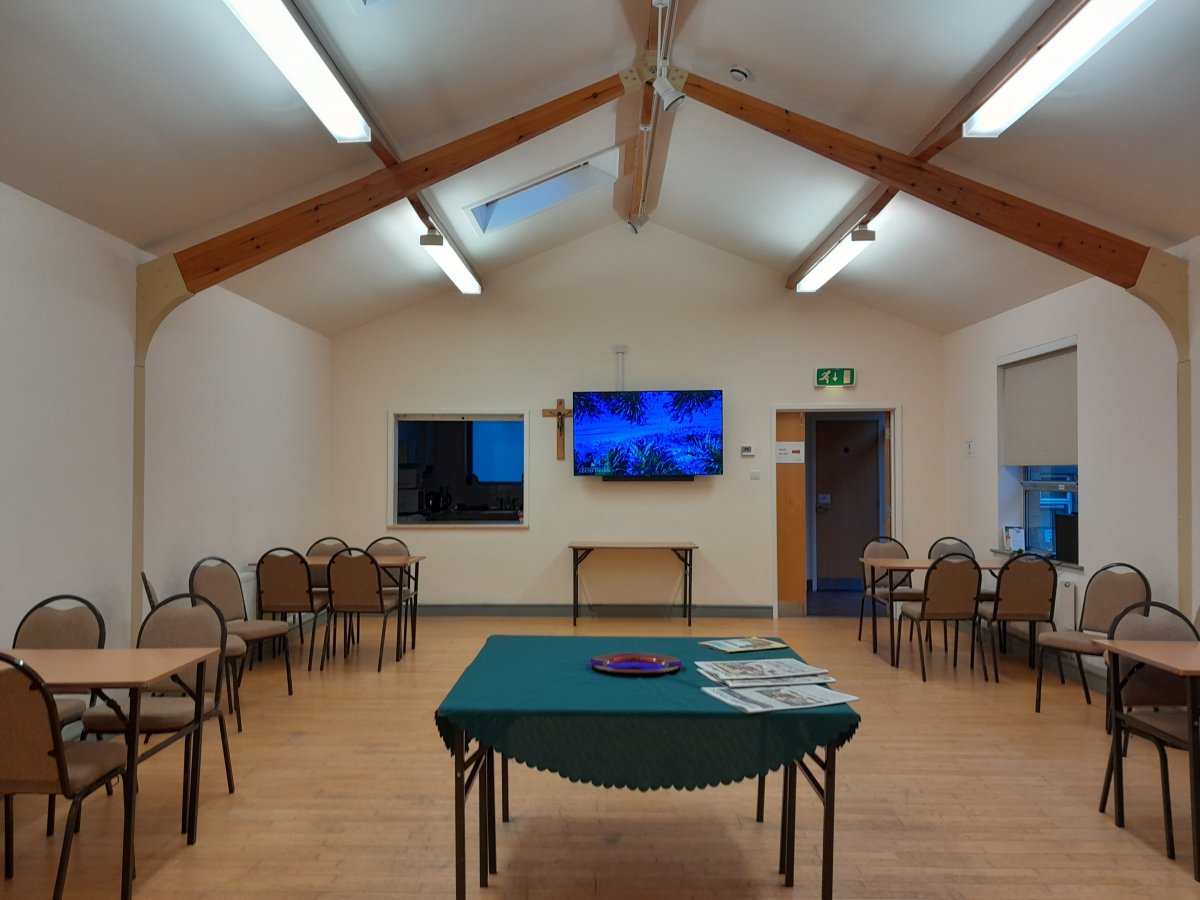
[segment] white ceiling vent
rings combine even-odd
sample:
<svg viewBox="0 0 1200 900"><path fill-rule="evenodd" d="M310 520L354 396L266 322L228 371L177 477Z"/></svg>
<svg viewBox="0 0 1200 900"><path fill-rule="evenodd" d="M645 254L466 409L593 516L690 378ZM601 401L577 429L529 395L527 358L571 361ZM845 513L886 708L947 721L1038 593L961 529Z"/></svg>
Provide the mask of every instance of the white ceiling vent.
<svg viewBox="0 0 1200 900"><path fill-rule="evenodd" d="M613 147L595 156L572 165L565 169L543 177L525 186L510 190L499 196L467 208L482 233L497 230L562 203L595 188L611 185L620 175L620 147Z"/></svg>

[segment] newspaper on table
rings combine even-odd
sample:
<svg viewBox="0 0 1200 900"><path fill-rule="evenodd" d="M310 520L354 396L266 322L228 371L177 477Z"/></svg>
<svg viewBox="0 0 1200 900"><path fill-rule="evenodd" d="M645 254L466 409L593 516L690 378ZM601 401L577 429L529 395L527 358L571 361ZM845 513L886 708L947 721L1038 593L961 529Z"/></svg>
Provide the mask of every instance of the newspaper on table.
<svg viewBox="0 0 1200 900"><path fill-rule="evenodd" d="M762 637L746 637L742 638L717 639L699 642L701 646L705 646L728 653L736 653L776 649L786 649L788 645L782 642Z"/></svg>
<svg viewBox="0 0 1200 900"><path fill-rule="evenodd" d="M703 687L701 691L747 713L755 713L791 709L808 709L857 701L857 697L819 686L793 685L778 685L773 687L753 688Z"/></svg>
<svg viewBox="0 0 1200 900"><path fill-rule="evenodd" d="M776 684L782 681L828 674L827 669L807 664L796 658L783 658L734 661L698 661L694 663L696 669L710 679L733 687L746 686L746 682L752 681Z"/></svg>
<svg viewBox="0 0 1200 900"><path fill-rule="evenodd" d="M726 681L716 673L702 669L697 670L708 679L724 686L730 686L740 688L765 687L784 685L818 685L835 683L836 679L828 673L821 673L810 675L787 676L780 678L749 678Z"/></svg>

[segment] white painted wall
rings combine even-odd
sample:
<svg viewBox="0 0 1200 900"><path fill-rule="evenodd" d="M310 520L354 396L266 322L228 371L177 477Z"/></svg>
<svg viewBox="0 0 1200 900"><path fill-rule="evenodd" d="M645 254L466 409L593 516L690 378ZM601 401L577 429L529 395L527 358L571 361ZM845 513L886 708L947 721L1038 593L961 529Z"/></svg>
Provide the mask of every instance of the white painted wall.
<svg viewBox="0 0 1200 900"><path fill-rule="evenodd" d="M330 340L219 287L206 290L171 312L155 335L147 359L147 414L145 568L161 597L187 589L189 569L204 555L224 556L240 569L275 545L305 547L329 528ZM254 596L246 596L247 607L253 610Z"/></svg>
<svg viewBox="0 0 1200 900"><path fill-rule="evenodd" d="M1117 560L1135 564L1148 575L1155 599L1178 605L1177 549L1175 347L1165 325L1151 309L1119 288L1096 279L1091 279L947 336L945 343L945 464L948 531L959 534L977 548L999 547L997 365L999 357L1070 335L1078 335L1078 440L1080 483L1080 561L1085 570L1080 585L1100 566ZM975 440L975 456L965 457L964 442ZM1070 622L1070 610L1057 610L1059 622Z"/></svg>
<svg viewBox="0 0 1200 900"><path fill-rule="evenodd" d="M3 588L0 592L0 645L8 645L22 615L32 604L55 593L76 593L94 601L105 617L112 646L127 642L132 472L132 412L135 249L112 237L0 183L0 268L5 282L0 296L4 325L0 332L0 419L5 425L0 447L0 544L5 550Z"/></svg>
<svg viewBox="0 0 1200 900"><path fill-rule="evenodd" d="M1196 361L1200 353L1200 235L1186 243L1173 249L1173 253L1189 260L1189 286L1190 340L1189 357L1191 409L1191 477L1192 491L1190 509L1191 524L1192 606L1195 621L1200 622L1200 546L1200 362Z"/></svg>
<svg viewBox="0 0 1200 900"><path fill-rule="evenodd" d="M0 183L0 271L4 276L4 328L0 329L0 417L5 426L0 448L0 540L7 553L0 599L0 645L8 644L22 615L32 604L54 593L77 593L95 602L106 619L109 646L128 645L132 506L132 428L135 266L145 258L135 248ZM240 566L276 543L305 543L328 526L330 341L220 288L214 287L171 313L152 343L147 368L146 566L164 592L183 589L192 562L209 553L226 554Z"/></svg>
<svg viewBox="0 0 1200 900"><path fill-rule="evenodd" d="M386 532L389 412L526 410L530 417L527 530L411 527L393 530L429 559L422 566L422 599L428 603L570 603L571 592L570 540L692 540L698 544L695 583L696 604L770 606L775 600L774 486L771 441L775 408L900 407L902 537L918 546L944 533L942 455L942 337L826 292L813 297L784 291L780 275L665 229L648 226L636 237L618 223L491 276L480 298L450 293L335 338L333 352L333 530L353 542L364 543ZM725 391L726 474L689 483L609 483L572 476L568 435L568 460L555 460L555 422L540 413L575 390L615 388L614 344L627 343L626 388L719 388ZM598 554L584 564L585 586L595 600L609 602L660 601L675 589L680 565L666 553ZM856 366L860 384L853 392L836 398L811 387L817 365ZM740 459L736 445L757 444L757 459Z"/></svg>

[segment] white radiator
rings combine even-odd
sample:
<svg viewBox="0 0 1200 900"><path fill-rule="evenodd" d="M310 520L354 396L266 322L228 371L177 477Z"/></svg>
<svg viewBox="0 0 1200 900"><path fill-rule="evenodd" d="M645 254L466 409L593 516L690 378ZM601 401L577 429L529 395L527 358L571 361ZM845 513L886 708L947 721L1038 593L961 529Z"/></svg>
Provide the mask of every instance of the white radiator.
<svg viewBox="0 0 1200 900"><path fill-rule="evenodd" d="M1080 611L1079 606L1082 596L1082 592L1078 587L1079 573L1060 573L1058 577L1054 620L1058 630L1072 630L1077 627Z"/></svg>

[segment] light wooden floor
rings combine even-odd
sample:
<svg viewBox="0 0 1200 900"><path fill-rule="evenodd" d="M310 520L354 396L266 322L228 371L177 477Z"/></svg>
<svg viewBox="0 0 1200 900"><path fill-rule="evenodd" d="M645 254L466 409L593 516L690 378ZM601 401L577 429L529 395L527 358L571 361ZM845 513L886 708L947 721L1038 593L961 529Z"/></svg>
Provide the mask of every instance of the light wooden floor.
<svg viewBox="0 0 1200 900"><path fill-rule="evenodd" d="M963 663L956 672L937 649L926 685L907 646L898 671L855 640L855 619L697 620L692 635L781 634L808 660L830 666L843 690L859 695L860 733L839 754L835 895L842 898L1200 898L1200 887L1192 878L1184 755L1171 754L1178 859L1164 856L1156 758L1150 745L1135 740L1128 765L1127 828L1122 831L1096 809L1107 749L1101 705L1085 707L1078 684L1048 683L1041 716L1033 713L1033 677L1017 655L1001 661L1002 684L986 684ZM231 737L238 792L226 794L216 730L210 726L205 746L199 843L188 848L178 830L180 752L172 748L143 766L139 804L137 896L145 898L312 898L453 896L452 768L433 721L435 707L490 633L569 634L569 619L422 619L419 647L398 665L387 660L377 675L369 623L364 622L364 651L320 674L296 665L295 697L286 697L281 662L256 667L243 684L246 730ZM777 874L779 778L770 779L767 823L754 823L754 783L694 792L635 792L598 789L513 765L513 822L499 827L498 873L487 890L479 890L472 813L468 833L469 896L492 898L809 898L819 892L820 806L802 783L799 799L796 888L788 891ZM68 881L68 897L116 897L119 882L120 800L101 793L87 802ZM0 886L0 898L49 897L59 843L44 836L44 800L17 798L16 878ZM678 619L581 620L578 634L688 634Z"/></svg>

